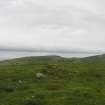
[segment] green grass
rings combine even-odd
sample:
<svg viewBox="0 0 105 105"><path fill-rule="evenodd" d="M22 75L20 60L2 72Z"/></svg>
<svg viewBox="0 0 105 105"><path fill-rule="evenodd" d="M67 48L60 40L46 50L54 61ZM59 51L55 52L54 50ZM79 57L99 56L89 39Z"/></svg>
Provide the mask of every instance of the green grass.
<svg viewBox="0 0 105 105"><path fill-rule="evenodd" d="M101 63L96 62L94 63L89 63L81 61L81 59L68 59L56 57L56 59L53 57L43 57L39 59L40 58L29 58L17 59L9 61L5 61L0 63L0 105L105 105L105 62ZM45 74L46 78L42 80L38 80L35 76L37 72L41 72ZM19 84L18 80L22 80L23 84ZM34 96L34 98L31 97Z"/></svg>

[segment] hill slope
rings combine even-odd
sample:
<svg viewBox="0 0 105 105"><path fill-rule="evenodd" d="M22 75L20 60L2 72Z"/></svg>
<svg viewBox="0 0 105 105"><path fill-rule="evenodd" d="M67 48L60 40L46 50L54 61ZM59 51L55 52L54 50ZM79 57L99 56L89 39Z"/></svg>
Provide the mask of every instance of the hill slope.
<svg viewBox="0 0 105 105"><path fill-rule="evenodd" d="M30 64L35 63L49 63L47 62L51 63L54 62L52 63L57 62L65 62L63 61L71 63L69 62L77 62L81 63L79 62L84 63L105 63L105 54L101 55L99 55L87 57L81 58L66 58L59 56L54 55L50 56L35 56L27 57L12 59L10 60L0 61L0 64L27 64L32 63Z"/></svg>
<svg viewBox="0 0 105 105"><path fill-rule="evenodd" d="M60 60L63 59L62 57L58 56L51 55L53 56L35 56L27 57L19 58L8 60L1 61L0 64L17 64L15 63L20 64L24 64L29 63L27 64L32 63L42 63L55 62Z"/></svg>
<svg viewBox="0 0 105 105"><path fill-rule="evenodd" d="M10 60L1 62L0 65L0 105L104 105L105 103L105 68L104 55L100 55L102 56L97 56L85 58L76 58L68 59L57 56L53 56L33 57L28 57ZM41 73L45 75L45 78L40 79L36 78L36 73Z"/></svg>
<svg viewBox="0 0 105 105"><path fill-rule="evenodd" d="M81 60L82 62L91 63L105 63L105 54L101 55L94 56L83 58Z"/></svg>

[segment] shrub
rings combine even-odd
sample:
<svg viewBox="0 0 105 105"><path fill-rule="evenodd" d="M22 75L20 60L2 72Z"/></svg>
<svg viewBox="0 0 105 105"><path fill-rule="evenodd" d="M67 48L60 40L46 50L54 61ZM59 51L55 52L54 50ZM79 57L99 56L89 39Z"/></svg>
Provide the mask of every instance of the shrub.
<svg viewBox="0 0 105 105"><path fill-rule="evenodd" d="M38 105L38 102L37 104L35 100L29 100L23 105Z"/></svg>
<svg viewBox="0 0 105 105"><path fill-rule="evenodd" d="M1 88L0 89L1 91L10 92L12 92L16 90L12 87L3 87Z"/></svg>
<svg viewBox="0 0 105 105"><path fill-rule="evenodd" d="M40 95L36 95L38 96L34 96L34 98L32 98L26 101L25 104L22 105L45 105L43 100L44 98L42 94L42 96Z"/></svg>
<svg viewBox="0 0 105 105"><path fill-rule="evenodd" d="M14 90L14 88L8 87L9 88L5 88L5 91L9 92L13 92Z"/></svg>
<svg viewBox="0 0 105 105"><path fill-rule="evenodd" d="M60 89L64 88L63 84L52 84L47 87L49 91L50 90L62 90Z"/></svg>

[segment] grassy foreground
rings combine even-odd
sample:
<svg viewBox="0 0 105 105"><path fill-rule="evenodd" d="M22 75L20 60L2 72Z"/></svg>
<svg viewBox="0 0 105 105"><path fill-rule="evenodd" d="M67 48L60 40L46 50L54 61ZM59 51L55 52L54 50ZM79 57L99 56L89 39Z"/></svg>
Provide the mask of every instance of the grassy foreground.
<svg viewBox="0 0 105 105"><path fill-rule="evenodd" d="M92 61L91 58L79 59L67 59L56 56L52 56L50 57L34 57L24 58L7 61L1 62L0 65L0 105L105 105L105 63L103 59L101 63L97 57L92 57ZM43 73L46 77L45 79L39 80L36 77L36 73L37 73L39 72ZM94 60L93 59L98 62L93 62Z"/></svg>

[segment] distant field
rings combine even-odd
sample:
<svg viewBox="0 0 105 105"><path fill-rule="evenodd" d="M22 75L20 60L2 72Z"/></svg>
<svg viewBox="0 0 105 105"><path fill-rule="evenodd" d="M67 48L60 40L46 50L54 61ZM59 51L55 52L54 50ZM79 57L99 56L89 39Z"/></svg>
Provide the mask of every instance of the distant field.
<svg viewBox="0 0 105 105"><path fill-rule="evenodd" d="M89 57L80 59L72 58L73 59L68 59L57 56L53 56L33 57L28 57L19 59L9 60L1 62L0 63L0 105L105 105L105 55L101 55L99 56ZM40 72L44 74L45 78L40 79L36 78L36 74Z"/></svg>

